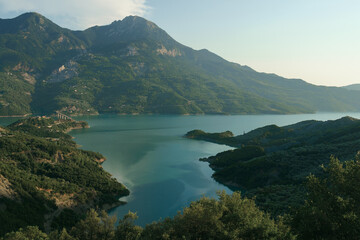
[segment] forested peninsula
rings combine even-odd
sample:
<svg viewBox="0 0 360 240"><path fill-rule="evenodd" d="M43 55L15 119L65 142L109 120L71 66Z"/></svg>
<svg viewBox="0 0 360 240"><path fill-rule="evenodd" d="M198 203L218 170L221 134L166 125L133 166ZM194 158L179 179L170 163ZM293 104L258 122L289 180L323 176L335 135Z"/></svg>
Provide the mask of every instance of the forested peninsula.
<svg viewBox="0 0 360 240"><path fill-rule="evenodd" d="M38 226L41 230L46 231L72 226L83 217L90 208L102 207L120 203L118 199L129 194L128 190L101 167L100 163L105 158L99 153L78 149L76 144L66 132L72 129L89 127L87 123L71 120L55 120L49 117L32 117L20 120L6 127L0 127L0 236L8 232L31 225Z"/></svg>
<svg viewBox="0 0 360 240"><path fill-rule="evenodd" d="M242 190L249 197L256 196L256 203L263 209L277 215L289 212L290 207L298 207L303 203L306 196L304 182L309 174L321 175L322 170L319 166L328 164L329 159L333 156L342 161L353 159L360 149L360 120L349 117L345 117L337 120L324 122L312 120L300 122L292 125L281 127L274 125L270 125L259 128L242 135L235 136L229 131L221 133L209 133L199 130L192 130L185 135L188 138L224 144L234 147L235 149L219 153L215 156L199 159L210 163L210 167L215 171L212 178L234 190Z"/></svg>

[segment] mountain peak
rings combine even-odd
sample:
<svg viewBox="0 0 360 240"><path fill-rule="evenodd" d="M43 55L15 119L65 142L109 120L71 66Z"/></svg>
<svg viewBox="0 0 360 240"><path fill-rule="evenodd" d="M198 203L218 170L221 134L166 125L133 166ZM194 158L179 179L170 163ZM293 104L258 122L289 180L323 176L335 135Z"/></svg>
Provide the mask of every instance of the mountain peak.
<svg viewBox="0 0 360 240"><path fill-rule="evenodd" d="M44 16L37 12L27 12L25 13L24 13L20 15L17 17L15 18L26 18L37 17L41 17L45 18Z"/></svg>
<svg viewBox="0 0 360 240"><path fill-rule="evenodd" d="M30 113L32 109L40 113L48 113L57 110L71 114L86 114L99 112L134 113L196 113L227 114L264 113L268 114L313 112L318 111L359 111L360 93L336 88L317 87L298 80L290 80L271 74L260 73L238 64L228 62L219 56L204 49L196 51L177 42L154 23L138 16L129 16L105 26L96 26L83 31L73 31L60 27L38 13L30 12L21 15L17 18L0 20L0 77L6 84L0 98L0 115L17 115ZM32 86L33 79L45 83Z"/></svg>
<svg viewBox="0 0 360 240"><path fill-rule="evenodd" d="M149 40L155 40L161 44L165 44L169 43L173 44L175 41L163 30L154 23L143 18L138 16L127 16L122 20L118 20L111 23L110 25L93 27L85 30L85 34L90 42L93 42L103 44L107 44L117 42L128 42L142 40L146 39Z"/></svg>
<svg viewBox="0 0 360 240"><path fill-rule="evenodd" d="M355 122L360 120L349 116L344 116L346 117L343 117L337 120L337 121L342 122Z"/></svg>
<svg viewBox="0 0 360 240"><path fill-rule="evenodd" d="M142 21L146 22L149 21L144 18L136 15L128 15L130 16L126 16L123 20L124 21Z"/></svg>
<svg viewBox="0 0 360 240"><path fill-rule="evenodd" d="M51 22L52 23L51 21L42 15L36 12L27 12L13 19L13 20L18 21L30 22L43 25L43 24Z"/></svg>
<svg viewBox="0 0 360 240"><path fill-rule="evenodd" d="M115 21L109 26L120 26L123 28L125 27L134 29L138 28L142 28L138 30L152 31L150 30L160 29L156 24L141 17L137 16L131 16L131 15L126 17L122 20Z"/></svg>
<svg viewBox="0 0 360 240"><path fill-rule="evenodd" d="M47 27L60 29L60 27L42 15L36 12L29 12L22 14L17 17L10 19L0 19L0 33L6 33L27 32L35 32L39 29L43 31Z"/></svg>

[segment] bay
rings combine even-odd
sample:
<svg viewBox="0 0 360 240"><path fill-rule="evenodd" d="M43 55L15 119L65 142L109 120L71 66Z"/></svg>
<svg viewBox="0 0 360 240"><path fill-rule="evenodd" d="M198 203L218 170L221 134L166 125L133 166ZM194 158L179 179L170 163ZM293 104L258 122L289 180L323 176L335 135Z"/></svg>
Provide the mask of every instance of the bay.
<svg viewBox="0 0 360 240"><path fill-rule="evenodd" d="M173 216L192 201L200 198L203 196L216 197L216 191L232 192L227 187L218 183L211 178L213 172L206 163L198 161L199 158L210 156L222 151L230 149L228 146L187 139L182 136L187 132L194 129L201 129L208 132L219 132L229 130L236 135L270 124L276 124L282 126L305 120L333 120L346 116L360 118L360 113L319 113L315 114L285 115L249 115L227 116L208 115L192 116L157 115L143 115L135 116L107 115L80 117L76 119L88 121L91 127L90 129L74 130L71 134L82 148L102 153L107 159L103 164L104 169L110 173L129 188L131 192L130 196L123 199L127 204L108 211L111 214L121 218L129 211L136 212L139 217L136 223L143 226L154 221Z"/></svg>
<svg viewBox="0 0 360 240"><path fill-rule="evenodd" d="M282 126L305 120L334 120L346 116L360 118L360 113L319 113L315 114L283 115L249 115L227 116L210 115L188 116L162 115L141 115L137 116L121 115L107 115L76 117L77 120L84 120L89 122L91 128L70 131L70 133L81 148L102 153L107 159L103 164L104 169L109 172L116 178L130 189L131 193L128 197L120 199L128 203L108 211L111 215L115 215L120 218L129 211L137 212L139 218L137 224L144 225L175 214L192 201L198 199L203 196L216 197L216 192L222 190L231 193L229 189L213 180L211 176L213 172L206 163L198 161L199 158L210 156L231 148L227 146L187 139L182 136L187 132L194 129L201 129L208 132L219 132L230 130L236 135L270 124L276 124ZM0 118L0 125L4 126L18 119L16 118Z"/></svg>

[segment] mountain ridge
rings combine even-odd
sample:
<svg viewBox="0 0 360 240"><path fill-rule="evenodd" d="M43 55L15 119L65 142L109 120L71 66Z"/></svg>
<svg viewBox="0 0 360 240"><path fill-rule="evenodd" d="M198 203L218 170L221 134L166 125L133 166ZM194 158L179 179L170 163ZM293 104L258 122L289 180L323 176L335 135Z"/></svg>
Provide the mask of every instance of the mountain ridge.
<svg viewBox="0 0 360 240"><path fill-rule="evenodd" d="M358 91L360 90L360 84L353 84L349 85L342 87L349 90L353 90Z"/></svg>
<svg viewBox="0 0 360 240"><path fill-rule="evenodd" d="M287 79L274 74L260 73L249 67L227 61L221 57L205 49L195 50L178 42L154 23L137 16L129 16L105 26L95 26L82 31L74 31L62 28L40 14L34 13L27 13L12 19L0 19L0 86L4 89L0 94L0 115L50 114L57 110L70 115L107 113L138 114L267 114L312 113L318 111L360 111L360 107L356 104L360 99L354 92L345 89L316 86L297 79Z"/></svg>

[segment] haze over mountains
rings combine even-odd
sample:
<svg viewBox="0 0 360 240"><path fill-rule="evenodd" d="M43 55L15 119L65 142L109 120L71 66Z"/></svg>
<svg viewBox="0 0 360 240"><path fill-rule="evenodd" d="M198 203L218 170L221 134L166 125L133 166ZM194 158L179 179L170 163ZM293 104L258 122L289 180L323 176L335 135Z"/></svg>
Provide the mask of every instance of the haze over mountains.
<svg viewBox="0 0 360 240"><path fill-rule="evenodd" d="M350 84L352 85L345 86L343 87L349 90L360 90L360 84Z"/></svg>
<svg viewBox="0 0 360 240"><path fill-rule="evenodd" d="M237 114L284 113L309 113L319 111L359 111L360 96L357 91L333 87L316 86L297 79L286 79L273 74L259 73L248 67L229 62L206 50L196 51L179 43L156 25L140 17L130 16L106 26L95 26L84 31L72 31L59 26L37 13L27 13L13 19L0 19L0 115L21 115L35 113L50 114L56 111L73 114L121 113L125 114L150 113L175 114Z"/></svg>

